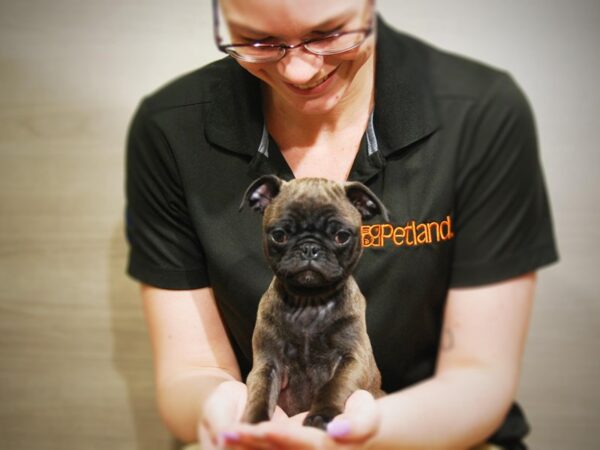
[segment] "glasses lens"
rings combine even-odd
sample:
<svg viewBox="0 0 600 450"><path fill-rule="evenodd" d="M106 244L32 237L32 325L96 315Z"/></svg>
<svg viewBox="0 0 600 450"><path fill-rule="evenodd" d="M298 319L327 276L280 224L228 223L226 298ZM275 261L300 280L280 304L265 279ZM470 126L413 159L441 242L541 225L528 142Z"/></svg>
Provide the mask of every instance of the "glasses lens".
<svg viewBox="0 0 600 450"><path fill-rule="evenodd" d="M322 55L340 53L352 49L362 43L366 36L366 32L359 31L361 32L353 32L337 36L321 39L306 45L309 50L315 53Z"/></svg>
<svg viewBox="0 0 600 450"><path fill-rule="evenodd" d="M237 59L255 62L264 62L279 60L283 54L283 49L275 47L249 46L235 46L226 48L228 54Z"/></svg>

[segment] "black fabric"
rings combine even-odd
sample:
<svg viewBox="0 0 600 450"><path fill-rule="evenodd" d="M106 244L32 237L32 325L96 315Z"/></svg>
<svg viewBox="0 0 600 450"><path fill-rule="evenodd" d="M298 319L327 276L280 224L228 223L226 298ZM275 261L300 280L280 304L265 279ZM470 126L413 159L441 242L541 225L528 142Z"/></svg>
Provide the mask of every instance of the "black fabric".
<svg viewBox="0 0 600 450"><path fill-rule="evenodd" d="M522 92L508 75L503 75L493 82L485 94L474 102L468 114L467 139L457 155L460 172L456 184L456 230L451 286L478 285L514 276L534 269L552 259L555 252L553 242L550 216L542 172L538 157L536 131L530 108Z"/></svg>
<svg viewBox="0 0 600 450"><path fill-rule="evenodd" d="M170 288L175 285L182 290L209 285L202 248L187 211L184 188L181 184L176 161L167 141L161 131L147 114L142 104L136 113L128 134L126 169L127 173L126 184L127 199L126 220L126 231L130 246L129 274L141 280L151 280L150 284L163 288Z"/></svg>
<svg viewBox="0 0 600 450"><path fill-rule="evenodd" d="M531 428L528 422L525 418L524 414L520 406L515 402L511 407L501 427L490 436L487 441L493 443L506 449L507 450L526 450L527 448L522 441L523 437L529 434Z"/></svg>
<svg viewBox="0 0 600 450"><path fill-rule="evenodd" d="M534 121L527 100L509 73L441 50L392 29L378 16L374 126L379 151L370 155L364 136L348 179L364 182L390 210L390 223L403 239L387 240L383 246L366 246L354 275L367 300L367 327L385 390L391 393L433 376L447 292L450 287L473 286L499 281L540 268L558 260L545 184L539 159ZM262 253L261 216L247 208L237 212L245 189L256 177L270 172L289 180L294 176L273 138L269 137L268 157L258 151L263 123L259 81L229 57L177 78L144 97L130 125L127 143L126 176L126 230L130 248L127 273L138 281L168 289L192 289L211 286L245 380L252 362L251 341L258 303L273 275ZM530 427L516 402L502 425L490 440L518 448ZM365 225L381 225L381 217L373 217Z"/></svg>

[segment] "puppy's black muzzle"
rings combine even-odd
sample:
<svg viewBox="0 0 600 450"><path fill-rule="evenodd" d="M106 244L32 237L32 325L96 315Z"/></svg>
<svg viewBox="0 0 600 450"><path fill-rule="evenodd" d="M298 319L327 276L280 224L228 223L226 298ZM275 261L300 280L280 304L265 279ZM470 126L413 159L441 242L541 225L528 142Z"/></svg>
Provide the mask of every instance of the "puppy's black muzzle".
<svg viewBox="0 0 600 450"><path fill-rule="evenodd" d="M318 258L321 254L322 248L319 244L312 242L305 242L299 245L301 252L303 260L314 260Z"/></svg>

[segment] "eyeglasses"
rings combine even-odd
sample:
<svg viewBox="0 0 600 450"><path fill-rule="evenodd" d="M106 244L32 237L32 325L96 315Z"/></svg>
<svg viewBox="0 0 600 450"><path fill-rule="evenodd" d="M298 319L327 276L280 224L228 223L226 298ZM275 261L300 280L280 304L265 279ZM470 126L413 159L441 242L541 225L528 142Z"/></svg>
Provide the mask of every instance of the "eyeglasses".
<svg viewBox="0 0 600 450"><path fill-rule="evenodd" d="M215 42L219 50L228 54L236 59L248 62L261 63L278 61L284 57L287 51L301 47L314 54L324 56L347 52L361 45L372 33L375 27L373 1L369 2L372 8L368 27L347 31L335 32L322 37L307 39L293 45L282 43L268 43L259 41L248 43L239 43L223 44L219 32L219 23L218 0L213 0L213 29Z"/></svg>

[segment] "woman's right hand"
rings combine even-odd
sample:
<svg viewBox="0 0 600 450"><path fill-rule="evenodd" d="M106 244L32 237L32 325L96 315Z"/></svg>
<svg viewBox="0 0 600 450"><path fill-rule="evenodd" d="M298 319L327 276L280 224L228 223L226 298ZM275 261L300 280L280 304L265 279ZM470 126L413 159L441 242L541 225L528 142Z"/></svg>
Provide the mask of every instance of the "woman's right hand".
<svg viewBox="0 0 600 450"><path fill-rule="evenodd" d="M228 444L226 444L226 436L233 437L228 433L233 427L232 425L240 422L243 415L247 399L247 388L244 383L237 381L223 381L217 387L205 401L202 411L202 419L199 425L198 434L200 445L203 450L210 450L223 449L227 446L228 447L239 449L256 450L264 448L264 446L248 447L248 445L240 446L231 445L231 440L227 440ZM288 416L278 405L271 421L288 420Z"/></svg>
<svg viewBox="0 0 600 450"><path fill-rule="evenodd" d="M202 417L198 432L200 446L204 450L223 449L225 440L224 436L227 430L231 428L231 425L240 421L246 404L247 396L247 392L246 385L238 381L223 381L217 387L206 400L202 409Z"/></svg>

